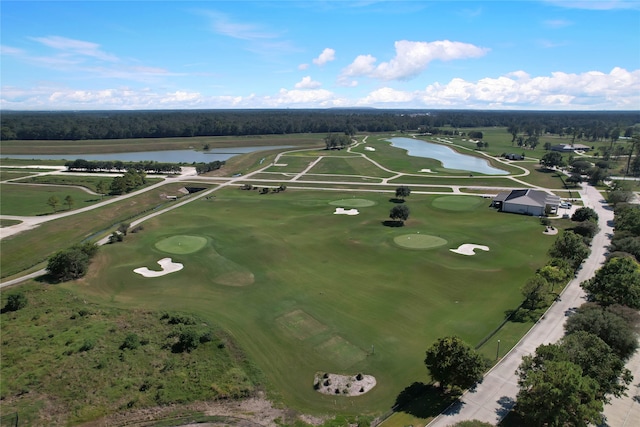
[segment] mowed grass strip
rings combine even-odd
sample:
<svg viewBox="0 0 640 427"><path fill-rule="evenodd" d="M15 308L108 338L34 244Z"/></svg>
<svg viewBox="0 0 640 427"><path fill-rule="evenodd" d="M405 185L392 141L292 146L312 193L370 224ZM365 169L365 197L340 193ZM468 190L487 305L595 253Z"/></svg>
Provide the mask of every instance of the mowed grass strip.
<svg viewBox="0 0 640 427"><path fill-rule="evenodd" d="M277 318L276 322L279 327L296 338L302 340L314 336L327 330L327 327L302 310L295 310Z"/></svg>
<svg viewBox="0 0 640 427"><path fill-rule="evenodd" d="M415 381L429 381L423 362L425 349L440 336L457 334L473 346L503 321L506 312L521 303L520 287L546 260L546 252L554 240L545 236L537 218L499 213L484 204L456 211L433 208L434 196L414 194L406 201L412 212L404 227L384 227L390 209L389 194L355 193L355 198L371 200L376 204L362 209L356 217L333 215L336 193L308 190L291 190L266 196L235 189L222 189L213 200L201 200L148 221L143 232L128 236L124 244L104 247L89 278L74 289L87 296L122 307L169 308L191 312L230 331L251 359L264 371L269 383L285 404L308 413L342 412L356 414L379 414L391 407L400 392ZM173 258L186 267L177 274L147 280L132 273L133 268L158 261L154 243L170 235L197 235L211 238L211 248ZM317 371L344 373L364 372L375 376L379 384L369 393L354 400L336 400L313 391L311 384ZM212 279L218 274L215 253L254 276L251 286L227 286ZM300 340L281 323L288 314L300 310L327 328ZM448 244L427 251L402 249L392 242L395 236L415 233L443 238ZM492 251L465 258L448 250L465 243L485 244ZM334 345L324 344L333 337L340 337Z"/></svg>

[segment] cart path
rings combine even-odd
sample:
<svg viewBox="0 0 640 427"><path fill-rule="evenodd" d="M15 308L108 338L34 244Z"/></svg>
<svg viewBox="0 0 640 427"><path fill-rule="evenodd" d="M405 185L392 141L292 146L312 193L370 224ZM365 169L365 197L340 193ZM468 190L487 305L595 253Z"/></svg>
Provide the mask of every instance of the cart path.
<svg viewBox="0 0 640 427"><path fill-rule="evenodd" d="M556 342L564 336L564 324L568 315L585 301L585 294L579 284L592 277L603 264L613 230L612 226L614 214L598 190L590 186L583 186L580 194L585 206L593 208L598 213L600 230L592 241L591 252L576 276L565 288L560 297L510 352L505 355L485 376L483 382L473 391L467 391L458 402L450 407L428 424L429 427L445 427L462 421L475 419L497 425L508 413L513 408L518 391L516 370L520 364L523 356L534 353L538 345Z"/></svg>

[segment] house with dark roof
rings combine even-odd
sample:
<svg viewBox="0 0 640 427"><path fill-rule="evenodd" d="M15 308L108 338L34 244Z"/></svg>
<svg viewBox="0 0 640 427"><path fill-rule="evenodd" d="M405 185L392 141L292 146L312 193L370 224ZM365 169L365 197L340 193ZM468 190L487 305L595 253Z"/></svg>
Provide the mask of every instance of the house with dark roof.
<svg viewBox="0 0 640 427"><path fill-rule="evenodd" d="M551 148L552 151L567 152L572 152L577 150L584 151L590 151L591 147L586 145L580 144L556 144L558 145L553 145Z"/></svg>
<svg viewBox="0 0 640 427"><path fill-rule="evenodd" d="M509 192L501 192L492 200L492 206L496 207L499 211L537 216L542 216L552 211L556 211L561 201L560 197L554 195L540 190L528 189L517 189Z"/></svg>

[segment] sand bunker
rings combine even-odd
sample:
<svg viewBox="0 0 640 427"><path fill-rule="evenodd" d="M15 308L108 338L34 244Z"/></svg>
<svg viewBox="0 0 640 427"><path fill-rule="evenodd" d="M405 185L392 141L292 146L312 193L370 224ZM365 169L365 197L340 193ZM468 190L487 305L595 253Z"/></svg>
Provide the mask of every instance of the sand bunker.
<svg viewBox="0 0 640 427"><path fill-rule="evenodd" d="M351 376L326 373L316 373L314 380L314 389L319 392L324 394L336 396L357 396L369 392L376 384L375 376L359 374Z"/></svg>
<svg viewBox="0 0 640 427"><path fill-rule="evenodd" d="M554 227L549 226L548 225L543 233L543 234L550 235L554 235L558 234L558 229Z"/></svg>
<svg viewBox="0 0 640 427"><path fill-rule="evenodd" d="M365 146L367 147L363 148L367 151L376 151L374 147Z"/></svg>
<svg viewBox="0 0 640 427"><path fill-rule="evenodd" d="M360 212L356 209L347 209L349 210L342 208L336 208L334 214L353 215L358 215L359 213Z"/></svg>
<svg viewBox="0 0 640 427"><path fill-rule="evenodd" d="M161 266L162 270L158 271L151 270L146 267L137 268L137 269L132 270L136 273L141 275L145 277L157 277L165 275L171 273L176 272L183 269L183 264L179 263L174 263L171 258L164 258L156 262Z"/></svg>
<svg viewBox="0 0 640 427"><path fill-rule="evenodd" d="M457 249L450 249L450 251L463 255L471 256L469 255L475 255L474 249L479 249L485 251L489 251L489 247L488 246L473 244L462 244L464 245L460 245Z"/></svg>
<svg viewBox="0 0 640 427"><path fill-rule="evenodd" d="M426 168L428 169L422 169L418 172L432 173L436 173L434 172L430 169Z"/></svg>

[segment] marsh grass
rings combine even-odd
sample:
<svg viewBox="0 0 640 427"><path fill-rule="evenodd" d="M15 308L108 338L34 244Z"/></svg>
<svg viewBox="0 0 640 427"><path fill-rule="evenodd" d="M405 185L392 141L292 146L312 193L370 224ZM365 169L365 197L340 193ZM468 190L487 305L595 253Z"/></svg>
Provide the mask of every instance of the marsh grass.
<svg viewBox="0 0 640 427"><path fill-rule="evenodd" d="M141 408L224 398L236 398L252 394L261 381L259 371L248 362L229 336L214 325L193 317L143 310L123 310L90 302L63 286L26 285L21 288L28 300L28 306L18 311L2 314L2 338L1 371L3 380L0 386L3 413L18 412L23 425L39 426L76 424L93 420L112 413ZM180 332L191 328L201 335L208 333L208 340L199 344L193 351L177 353L172 349ZM138 335L140 346L134 349L121 347L126 337L133 334ZM193 320L193 322L170 322L172 318ZM2 293L2 304L6 303L6 292Z"/></svg>

